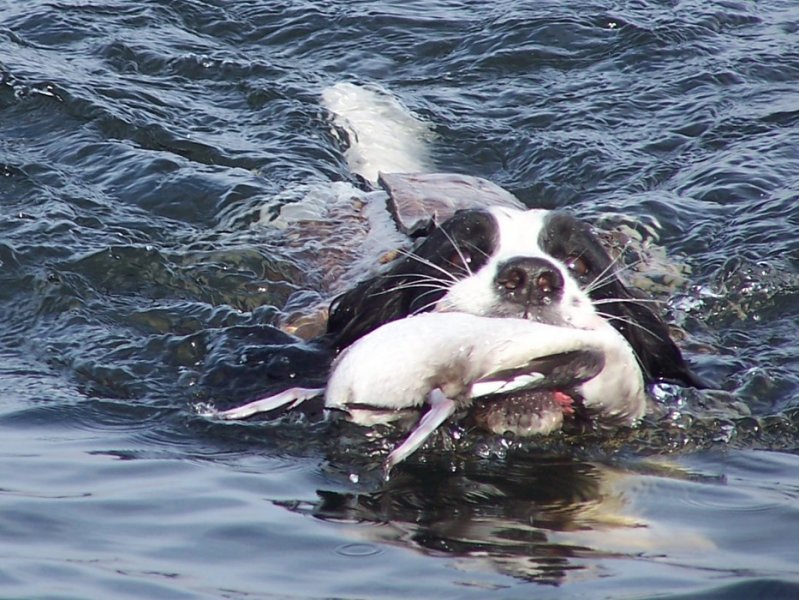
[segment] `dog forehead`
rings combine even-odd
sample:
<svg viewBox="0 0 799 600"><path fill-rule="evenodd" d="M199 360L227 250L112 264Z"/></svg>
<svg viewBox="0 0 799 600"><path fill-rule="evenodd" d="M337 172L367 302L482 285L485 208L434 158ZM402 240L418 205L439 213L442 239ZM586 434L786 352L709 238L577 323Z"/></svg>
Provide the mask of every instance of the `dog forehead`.
<svg viewBox="0 0 799 600"><path fill-rule="evenodd" d="M502 207L491 207L489 211L496 221L499 234L499 241L498 254L504 256L546 256L547 254L540 245L541 234L545 231L550 216L552 212L546 209L532 209L524 210Z"/></svg>

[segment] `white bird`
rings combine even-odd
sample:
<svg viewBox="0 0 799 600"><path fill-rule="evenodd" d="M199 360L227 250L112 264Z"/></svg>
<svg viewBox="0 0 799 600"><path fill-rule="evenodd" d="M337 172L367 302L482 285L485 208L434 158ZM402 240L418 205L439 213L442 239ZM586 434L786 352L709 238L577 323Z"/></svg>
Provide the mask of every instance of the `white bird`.
<svg viewBox="0 0 799 600"><path fill-rule="evenodd" d="M215 414L222 419L235 420L287 406L292 408L309 399L324 394L326 408L346 411L354 422L365 422L358 416L362 409L397 411L429 404L429 408L405 441L389 454L384 464L385 474L419 448L434 431L460 408L469 407L473 397L531 388L547 388L547 378L556 373L559 381L564 379L564 370L578 358L583 368L575 376L573 387L587 407L630 423L642 416L646 408L644 385L633 351L620 334L609 325L601 329L582 329L544 324L525 319L486 317L450 312L431 312L389 322L353 343L336 358L326 388L294 388Z"/></svg>

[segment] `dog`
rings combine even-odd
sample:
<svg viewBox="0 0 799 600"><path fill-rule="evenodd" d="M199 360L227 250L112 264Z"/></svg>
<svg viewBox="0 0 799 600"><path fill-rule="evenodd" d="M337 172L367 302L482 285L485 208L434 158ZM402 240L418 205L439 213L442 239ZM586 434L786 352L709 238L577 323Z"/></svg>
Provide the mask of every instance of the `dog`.
<svg viewBox="0 0 799 600"><path fill-rule="evenodd" d="M314 396L325 394L326 407L344 411L359 424L378 423L377 414L430 407L406 442L389 455L387 470L413 452L457 408L466 409L473 424L493 432L526 435L551 432L574 417L607 426L634 424L648 410L644 385L662 381L701 388L706 385L689 367L650 300L623 283L623 262L610 256L594 229L567 212L525 208L517 200L493 193L496 204L479 205L486 188L480 184L477 200L464 203L455 198L441 214L435 214L420 228L415 226L403 231L420 239L413 248L400 250L398 258L337 296L329 306L325 332L313 342L331 349L336 356L327 388L295 388L216 415L233 420L288 405L295 406ZM509 347L515 351L483 368L488 355ZM398 372L409 382L420 380L418 387L395 380ZM454 362L440 358L449 354L460 357ZM435 317L455 312L457 318ZM399 226L403 216L394 215ZM395 387L382 385L390 379Z"/></svg>
<svg viewBox="0 0 799 600"><path fill-rule="evenodd" d="M378 273L337 297L331 305L325 334L316 340L337 352L327 388L296 388L216 414L223 419L238 419L290 405L294 407L314 396L325 395L325 407L345 412L350 419L362 425L373 425L388 412L390 420L404 410L430 406L407 439L390 453L384 465L385 474L421 446L431 433L459 409L469 411L473 423L491 432L521 436L549 433L562 426L565 418L579 417L603 426L632 425L648 411L644 384L662 381L704 388L702 380L690 369L663 322L646 300L623 284L619 262L611 258L590 226L565 212L498 206L457 211L417 245Z"/></svg>

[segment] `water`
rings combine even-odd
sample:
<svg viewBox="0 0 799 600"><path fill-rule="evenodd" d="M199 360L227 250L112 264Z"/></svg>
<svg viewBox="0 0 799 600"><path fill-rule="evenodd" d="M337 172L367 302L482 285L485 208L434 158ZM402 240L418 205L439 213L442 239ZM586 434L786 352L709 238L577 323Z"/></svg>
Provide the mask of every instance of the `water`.
<svg viewBox="0 0 799 600"><path fill-rule="evenodd" d="M0 596L17 598L372 597L543 598L582 597L796 597L799 593L799 458L799 347L796 336L799 283L799 13L794 2L325 2L43 2L0 2L0 464ZM319 376L320 358L271 327L286 313L325 299L322 276L309 258L317 249L285 247L262 217L274 207L333 182L353 182L339 133L320 103L323 90L344 81L386 89L426 125L417 141L435 168L491 178L531 206L567 208L598 223L636 225L668 270L645 282L668 301L668 318L687 332L682 345L700 372L720 389L704 393L663 388L657 399L671 410L617 436L561 437L526 445L451 430L439 453L425 453L384 484L374 469L384 442L340 423L298 416L271 423L220 424L197 415L197 403L239 403L293 378Z"/></svg>

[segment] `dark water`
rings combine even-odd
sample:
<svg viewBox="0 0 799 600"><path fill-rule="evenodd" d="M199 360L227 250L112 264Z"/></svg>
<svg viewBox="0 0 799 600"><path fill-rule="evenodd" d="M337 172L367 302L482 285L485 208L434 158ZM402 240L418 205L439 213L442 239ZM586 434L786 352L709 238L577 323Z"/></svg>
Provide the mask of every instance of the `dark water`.
<svg viewBox="0 0 799 600"><path fill-rule="evenodd" d="M799 8L794 1L421 2L159 1L56 2L0 0L0 596L11 598L422 597L495 598L799 597L799 119ZM261 209L298 184L351 180L339 139L318 99L322 89L343 80L386 87L434 129L428 144L437 169L487 176L533 206L568 208L589 219L638 223L648 232L659 222L657 246L688 276L668 285L668 317L687 332L682 346L716 391L659 390L667 414L616 436L555 437L539 446L482 438L410 462L387 484L374 477L374 446L360 429L296 417L273 423L219 424L196 415L197 402L240 402L298 375L316 374L314 357L272 327L283 311L318 299L309 267L279 245L259 220Z"/></svg>

